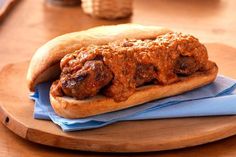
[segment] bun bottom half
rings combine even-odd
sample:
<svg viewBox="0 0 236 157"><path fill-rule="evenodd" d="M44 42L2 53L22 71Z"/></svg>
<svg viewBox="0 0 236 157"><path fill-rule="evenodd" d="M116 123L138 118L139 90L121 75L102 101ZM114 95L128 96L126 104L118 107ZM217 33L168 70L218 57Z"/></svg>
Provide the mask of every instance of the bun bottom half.
<svg viewBox="0 0 236 157"><path fill-rule="evenodd" d="M53 108L56 113L61 117L74 119L75 118L82 118L96 115L100 114L119 110L135 106L140 105L147 102L176 95L201 87L210 83L214 81L217 75L218 69L217 65L215 63L212 68L207 71L201 72L197 72L189 76L181 77L179 81L175 83L167 85L148 85L137 88L135 93L129 97L126 101L116 102L111 98L100 95L95 96L84 100L77 100L71 97L64 96L62 97L52 95L50 89L50 101ZM53 83L51 89L54 85Z"/></svg>

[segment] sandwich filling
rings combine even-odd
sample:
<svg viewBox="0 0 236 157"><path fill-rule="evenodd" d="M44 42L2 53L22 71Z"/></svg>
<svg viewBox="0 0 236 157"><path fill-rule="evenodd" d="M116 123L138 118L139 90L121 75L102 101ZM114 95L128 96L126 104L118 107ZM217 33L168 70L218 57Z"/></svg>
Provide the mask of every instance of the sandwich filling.
<svg viewBox="0 0 236 157"><path fill-rule="evenodd" d="M141 40L131 39L126 39L122 41L111 42L105 45L92 45L85 47L65 56L60 62L61 74L59 80L54 82L55 86L51 90L52 95L59 96L69 96L81 100L97 95L99 93L104 94L105 96L113 98L116 102L125 101L135 92L136 88L148 84L154 84L165 85L174 83L180 80L180 77L192 75L194 73L198 71L206 71L212 67L212 63L208 59L207 51L204 45L199 42L198 39L190 35L185 35L181 33L168 33L153 39L145 39Z"/></svg>

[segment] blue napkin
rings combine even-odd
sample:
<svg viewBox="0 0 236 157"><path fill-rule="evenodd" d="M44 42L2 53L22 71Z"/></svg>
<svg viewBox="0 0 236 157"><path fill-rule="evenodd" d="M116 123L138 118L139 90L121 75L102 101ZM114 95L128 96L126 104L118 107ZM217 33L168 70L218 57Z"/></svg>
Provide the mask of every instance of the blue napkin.
<svg viewBox="0 0 236 157"><path fill-rule="evenodd" d="M68 119L57 116L53 110L50 104L49 97L49 89L52 82L48 82L37 85L35 92L30 97L35 101L34 114L34 118L38 119L42 119L51 120L62 128L63 131L72 131L88 129L101 127L118 121L135 120L155 119L166 118L186 117L205 116L228 115L232 115L236 114L236 93L234 93L236 86L236 80L231 79L224 76L218 76L214 82L208 85L186 93L179 95L167 98L154 101L141 105L123 110L103 114L86 118L74 119Z"/></svg>

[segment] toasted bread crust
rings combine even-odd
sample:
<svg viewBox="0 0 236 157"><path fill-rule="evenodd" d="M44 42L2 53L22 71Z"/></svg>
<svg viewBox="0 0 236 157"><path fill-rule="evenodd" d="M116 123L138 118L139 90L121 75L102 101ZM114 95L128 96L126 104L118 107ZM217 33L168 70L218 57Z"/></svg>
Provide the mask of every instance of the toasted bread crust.
<svg viewBox="0 0 236 157"><path fill-rule="evenodd" d="M215 64L210 70L202 72L197 72L192 75L185 77L181 78L179 82L168 85L160 86L162 85L153 85L145 86L138 88L136 92L128 98L128 100L120 102L116 102L111 98L100 95L84 100L77 100L73 98L67 97L55 97L50 92L50 101L53 108L56 113L60 116L67 118L81 118L109 112L115 111L142 104L146 102L171 96L180 94L200 87L208 84L214 81L217 75L218 69L217 65Z"/></svg>
<svg viewBox="0 0 236 157"><path fill-rule="evenodd" d="M31 91L34 91L35 85L42 82L46 81L51 80L59 76L60 72L59 63L60 61L66 54L71 53L81 48L81 47L85 47L91 44L101 45L109 42L122 40L126 38L139 39L154 38L158 36L166 33L171 32L170 30L165 28L154 26L144 26L136 24L120 24L122 25L108 26L103 26L97 27L83 31L66 34L55 38L51 40L38 49L32 58L29 67L27 75L27 80L28 86Z"/></svg>

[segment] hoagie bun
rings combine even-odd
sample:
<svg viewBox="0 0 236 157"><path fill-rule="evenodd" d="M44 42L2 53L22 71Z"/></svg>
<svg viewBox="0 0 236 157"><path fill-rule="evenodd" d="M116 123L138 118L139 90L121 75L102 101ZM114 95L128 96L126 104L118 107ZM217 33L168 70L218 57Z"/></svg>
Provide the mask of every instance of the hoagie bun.
<svg viewBox="0 0 236 157"><path fill-rule="evenodd" d="M50 89L50 101L53 108L58 115L67 118L80 118L115 111L142 104L146 102L179 94L201 87L214 81L218 71L217 65L213 62L208 60L207 49L196 38L190 35L184 35L180 33L174 33L168 29L154 26L145 26L133 24L125 24L113 26L103 26L90 29L85 31L72 33L60 36L50 41L37 50L31 61L27 76L28 85L30 90L33 91L36 85L44 81L55 80Z"/></svg>

